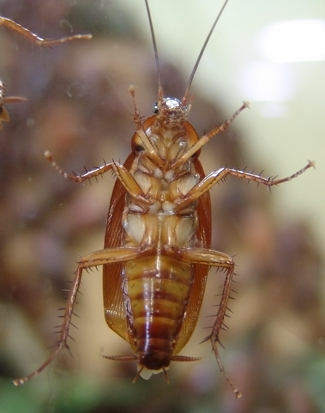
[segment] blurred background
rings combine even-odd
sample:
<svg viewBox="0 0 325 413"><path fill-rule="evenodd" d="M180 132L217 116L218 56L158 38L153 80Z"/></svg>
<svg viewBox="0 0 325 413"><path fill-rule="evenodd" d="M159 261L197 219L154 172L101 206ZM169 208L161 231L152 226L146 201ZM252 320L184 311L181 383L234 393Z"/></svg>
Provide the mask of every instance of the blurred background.
<svg viewBox="0 0 325 413"><path fill-rule="evenodd" d="M182 354L202 357L201 362L173 363L168 373L170 384L160 375L132 384L136 369L135 363L119 363L103 359L102 355L130 354L129 346L106 326L103 315L101 270L85 273L73 322L79 329L72 328L71 355L67 352L40 375L21 387L15 389L10 380L28 374L42 363L57 338L54 326L61 323L59 308L65 306L63 289L68 288L79 257L102 247L108 205L113 184L112 175L80 185L65 181L42 155L47 148L65 170L79 172L113 159L124 161L130 151L130 141L134 131L132 102L127 90L130 84L135 84L140 113L147 118L157 97L157 77L144 1L138 0L48 1L1 0L0 13L43 37L57 38L82 33L93 33L93 40L40 48L0 26L0 76L6 86L6 96L26 96L27 102L6 105L12 119L0 131L0 247L0 411L6 412L239 412L325 412L324 309L324 235L325 231L324 190L325 157L323 148L325 79L325 8L322 0L297 3L293 1L230 1L204 54L192 87L195 97L189 119L200 135L233 114L243 100L250 102L250 110L245 110L225 134L217 136L202 152L201 159L207 173L224 165L258 171L264 170L263 176L288 176L303 167L309 159L316 161L316 169L269 191L232 178L211 190L213 215L213 247L236 257L236 299L229 304L233 313L226 323L230 330L222 334L221 358L228 374L244 395L237 401L220 373L208 343L198 344L207 335L224 276L211 269L201 316L195 332ZM165 1L150 2L162 68L162 81L166 95L181 98L196 58L222 2L216 0L194 1Z"/></svg>

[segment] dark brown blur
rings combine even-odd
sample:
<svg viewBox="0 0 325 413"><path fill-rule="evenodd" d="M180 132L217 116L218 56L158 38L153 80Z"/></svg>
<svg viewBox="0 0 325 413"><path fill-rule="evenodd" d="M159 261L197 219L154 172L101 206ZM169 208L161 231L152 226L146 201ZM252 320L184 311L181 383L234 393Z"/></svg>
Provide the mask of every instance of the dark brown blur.
<svg viewBox="0 0 325 413"><path fill-rule="evenodd" d="M130 84L134 84L141 115L148 117L157 98L157 79L152 48L147 49L138 35L131 16L120 12L117 1L76 2L39 0L7 1L1 2L0 13L43 37L58 38L75 34L93 33L93 40L42 48L35 46L0 26L0 77L5 84L7 96L25 96L29 101L6 105L12 120L0 130L0 375L0 411L111 412L225 412L229 413L274 412L312 413L325 410L324 395L324 369L318 368L323 357L323 322L321 318L321 257L307 219L303 221L292 220L287 210L287 219L278 223L272 210L272 195L264 188L231 178L212 189L213 231L213 248L236 257L235 300L230 301L231 318L226 320L229 330L220 336L225 349L219 350L227 372L244 396L237 401L220 373L208 343L200 344L212 322L207 316L215 315L223 274L212 269L201 316L194 335L182 354L202 357L201 361L190 363L173 363L168 372L169 386L161 373L147 382L141 379L132 385L136 372L136 364L105 360L102 355L130 354L130 347L109 330L104 319L101 290L101 270L85 273L73 323L79 328L71 328L71 350L40 375L17 390L10 380L31 372L45 360L48 347L55 343L59 309L65 305L63 289L68 287L79 256L102 248L107 210L114 179L111 174L90 184L80 185L64 180L42 155L47 148L66 171L83 172L84 167L98 166L113 159L124 161L130 150L130 141L134 131L132 102L127 90ZM264 168L256 159L251 159L243 144L246 131L238 130L235 121L228 131L210 142L202 151L201 160L207 173L224 165L258 171ZM193 84L195 97L189 119L200 135L231 115L222 109L222 101L207 102ZM165 58L161 57L162 79L165 95L182 98L188 74L182 74ZM263 176L276 175L277 165ZM235 111L242 102L233 102Z"/></svg>

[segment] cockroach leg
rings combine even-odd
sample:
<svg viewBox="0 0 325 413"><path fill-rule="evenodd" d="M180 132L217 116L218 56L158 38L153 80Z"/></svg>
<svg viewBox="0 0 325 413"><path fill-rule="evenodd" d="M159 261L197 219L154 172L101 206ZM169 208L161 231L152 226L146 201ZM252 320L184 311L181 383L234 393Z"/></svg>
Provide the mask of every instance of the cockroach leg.
<svg viewBox="0 0 325 413"><path fill-rule="evenodd" d="M4 104L21 102L22 101L26 101L27 99L23 97L13 96L5 97L5 87L1 79L0 80L0 130L2 127L2 122L9 122L10 118L9 114L7 110L4 106Z"/></svg>
<svg viewBox="0 0 325 413"><path fill-rule="evenodd" d="M225 315L228 307L228 303L231 290L232 279L235 265L233 259L225 253L208 249L200 248L196 249L183 249L175 253L174 251L166 249L166 254L174 257L179 254L182 260L187 261L193 264L202 264L215 267L219 269L224 269L227 271L225 279L220 303L216 318L210 335L205 338L202 342L209 341L211 342L213 351L217 361L219 369L231 387L235 394L236 398L240 398L242 395L238 389L227 375L221 361L217 346L219 342L219 333L223 326Z"/></svg>
<svg viewBox="0 0 325 413"><path fill-rule="evenodd" d="M315 162L309 160L307 165L295 173L287 177L280 179L265 178L259 175L224 167L210 173L188 192L179 203L174 211L178 212L191 203L198 199L213 186L224 179L229 175L235 176L235 177L255 182L259 184L262 184L270 188L270 187L278 185L282 183L287 182L297 177L303 173L308 169L315 166Z"/></svg>
<svg viewBox="0 0 325 413"><path fill-rule="evenodd" d="M66 37L59 39L55 40L51 39L44 39L35 34L29 30L25 28L19 24L8 18L0 17L0 26L2 25L15 32L23 37L32 43L41 46L49 46L57 44L60 44L72 41L79 40L88 40L92 38L92 35L88 34L82 35L77 35Z"/></svg>
<svg viewBox="0 0 325 413"><path fill-rule="evenodd" d="M10 121L10 117L8 112L6 108L2 105L5 103L5 104L12 103L16 103L24 101L28 100L27 99L23 97L14 96L10 96L2 99L0 99L0 128L1 130L2 126L1 122L8 122Z"/></svg>
<svg viewBox="0 0 325 413"><path fill-rule="evenodd" d="M228 269L224 283L224 285L218 312L210 335L206 337L202 342L210 340L215 357L220 371L223 375L235 394L236 398L242 397L242 395L238 388L237 388L227 375L222 363L221 360L218 349L217 344L220 343L219 336L220 331L224 325L224 320L226 312L228 308L228 303L230 295L231 290L231 286L233 275L234 266Z"/></svg>
<svg viewBox="0 0 325 413"><path fill-rule="evenodd" d="M234 113L232 117L227 120L217 127L212 130L207 134L203 136L184 154L175 161L171 166L173 170L174 170L181 166L211 140L211 138L220 133L226 130L234 120L240 113L244 109L249 107L248 103L244 102L242 106Z"/></svg>
<svg viewBox="0 0 325 413"><path fill-rule="evenodd" d="M103 249L92 253L84 257L79 261L68 297L65 309L59 338L56 349L46 360L40 367L31 373L21 378L16 379L12 382L16 386L26 383L28 380L42 372L61 352L65 348L69 349L67 342L69 336L69 332L73 310L82 277L82 273L84 269L95 267L100 265L111 264L119 262L125 262L135 260L144 257L152 252L150 248L140 250L139 248L117 248Z"/></svg>
<svg viewBox="0 0 325 413"><path fill-rule="evenodd" d="M130 93L132 98L134 109L134 121L135 123L138 127L139 129L141 126L141 119L140 112L135 96L135 89L133 85L130 85L129 90Z"/></svg>
<svg viewBox="0 0 325 413"><path fill-rule="evenodd" d="M139 185L135 179L126 168L122 165L116 162L113 162L113 167L115 174L129 194L133 197L141 201L142 202L148 203L149 201L144 198L145 195L142 188Z"/></svg>
<svg viewBox="0 0 325 413"><path fill-rule="evenodd" d="M51 39L44 39L40 37L24 27L10 19L0 16L0 26L2 25L23 37L32 43L41 46L50 46L58 44L66 43L71 41L80 40L88 40L92 38L92 35L88 34L82 35L75 35L55 40ZM2 127L2 122L9 122L10 118L9 113L3 105L5 103L14 103L23 101L27 100L26 98L13 96L4 98L4 86L0 78L0 130Z"/></svg>
<svg viewBox="0 0 325 413"><path fill-rule="evenodd" d="M66 179L68 179L78 183L84 182L85 181L103 174L107 172L108 171L113 169L113 163L103 165L103 166L96 168L93 169L83 174L70 175L62 169L54 159L51 153L48 150L44 152L44 156L49 160L56 171Z"/></svg>
<svg viewBox="0 0 325 413"><path fill-rule="evenodd" d="M64 313L59 339L57 343L57 347L55 351L50 355L40 367L31 373L21 378L13 380L13 384L17 386L21 385L27 382L28 380L42 372L61 352L65 348L69 348L67 341L69 334L69 329L74 306L81 281L83 267L79 264L78 268L75 273L75 277L72 283L69 293Z"/></svg>

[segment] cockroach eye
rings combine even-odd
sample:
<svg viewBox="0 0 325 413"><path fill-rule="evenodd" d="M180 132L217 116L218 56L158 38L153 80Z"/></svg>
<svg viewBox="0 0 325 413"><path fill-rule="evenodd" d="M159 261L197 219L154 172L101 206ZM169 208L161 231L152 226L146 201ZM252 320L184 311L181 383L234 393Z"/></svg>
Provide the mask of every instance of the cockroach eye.
<svg viewBox="0 0 325 413"><path fill-rule="evenodd" d="M158 102L157 102L154 104L152 109L154 114L160 113L159 112Z"/></svg>
<svg viewBox="0 0 325 413"><path fill-rule="evenodd" d="M144 151L144 147L140 145L136 145L134 148L134 151L138 153Z"/></svg>

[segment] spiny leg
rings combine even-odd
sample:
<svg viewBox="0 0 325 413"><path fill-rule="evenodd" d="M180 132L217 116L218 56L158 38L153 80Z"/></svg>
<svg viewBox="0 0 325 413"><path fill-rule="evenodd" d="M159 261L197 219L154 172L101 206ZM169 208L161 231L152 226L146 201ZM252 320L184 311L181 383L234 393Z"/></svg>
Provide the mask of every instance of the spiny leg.
<svg viewBox="0 0 325 413"><path fill-rule="evenodd" d="M166 254L175 258L190 262L192 264L198 264L211 266L226 270L226 275L225 279L220 303L216 318L212 328L211 334L202 341L210 340L219 368L224 377L231 387L235 394L236 398L240 398L242 395L239 390L230 379L226 373L221 360L216 343L220 343L219 336L220 331L224 326L224 320L228 307L235 264L231 257L224 253L213 250L201 248L183 249L175 250L166 248Z"/></svg>
<svg viewBox="0 0 325 413"><path fill-rule="evenodd" d="M45 151L44 156L50 161L52 165L57 171L57 172L65 178L71 180L75 182L80 183L103 174L113 169L113 163L106 164L100 167L95 168L83 174L70 175L61 168L54 159L49 151Z"/></svg>
<svg viewBox="0 0 325 413"><path fill-rule="evenodd" d="M233 114L233 116L211 131L203 136L183 155L174 162L170 167L174 170L181 166L211 140L211 138L221 132L225 131L239 114L244 109L249 107L248 103L244 102L242 106Z"/></svg>
<svg viewBox="0 0 325 413"><path fill-rule="evenodd" d="M295 173L287 177L281 179L265 178L259 175L238 170L229 168L221 168L217 170L212 172L206 176L196 185L181 199L179 199L177 207L175 209L175 214L181 210L188 205L192 203L198 199L213 186L219 182L224 179L229 175L239 178L265 185L269 188L291 180L296 178L310 168L315 167L315 163L309 160L307 165Z"/></svg>
<svg viewBox="0 0 325 413"><path fill-rule="evenodd" d="M100 167L92 169L92 170L80 175L68 175L56 162L53 158L49 151L46 151L44 155L50 161L52 165L57 171L61 175L65 178L72 180L78 183L85 181L98 176L105 173L110 170L113 170L117 177L128 192L134 198L143 203L144 207L150 205L150 200L146 199L144 194L140 186L126 168L122 165L116 162L113 162L109 164L106 164Z"/></svg>
<svg viewBox="0 0 325 413"><path fill-rule="evenodd" d="M220 303L219 304L219 309L217 313L216 319L213 325L212 329L211 334L206 337L202 342L210 340L212 347L214 353L220 370L232 388L236 396L236 398L240 398L242 395L238 388L233 384L227 375L219 354L217 344L220 343L219 334L221 329L225 327L224 322L225 315L228 308L228 301L230 297L233 274L234 269L233 267L229 269L228 268L225 279Z"/></svg>
<svg viewBox="0 0 325 413"><path fill-rule="evenodd" d="M12 382L16 386L24 384L31 378L37 375L53 361L62 351L65 348L69 349L67 342L69 336L69 332L73 310L80 285L82 277L82 273L84 269L95 267L99 265L110 264L118 262L124 262L137 259L138 258L146 255L149 251L145 250L140 251L136 248L113 248L109 249L105 249L94 252L82 258L78 264L77 270L75 271L75 275L68 297L65 309L59 338L56 349L45 361L41 366L31 373L21 378L16 379Z"/></svg>
<svg viewBox="0 0 325 413"><path fill-rule="evenodd" d="M21 385L27 382L28 380L42 372L62 351L65 348L69 349L67 342L69 335L69 330L74 306L76 299L77 294L79 289L82 275L82 270L83 268L79 265L75 273L75 275L68 297L63 317L63 322L61 327L59 339L57 343L57 347L55 351L49 356L41 366L31 373L23 377L13 380L13 384L17 386Z"/></svg>
<svg viewBox="0 0 325 413"><path fill-rule="evenodd" d="M49 39L44 39L40 37L24 27L10 19L4 17L0 17L0 25L3 25L9 29L15 32L29 41L34 44L41 46L49 46L68 42L76 40L87 40L92 38L92 35L88 34L84 35L76 35L62 38L57 40Z"/></svg>

